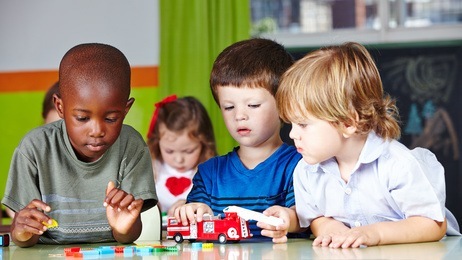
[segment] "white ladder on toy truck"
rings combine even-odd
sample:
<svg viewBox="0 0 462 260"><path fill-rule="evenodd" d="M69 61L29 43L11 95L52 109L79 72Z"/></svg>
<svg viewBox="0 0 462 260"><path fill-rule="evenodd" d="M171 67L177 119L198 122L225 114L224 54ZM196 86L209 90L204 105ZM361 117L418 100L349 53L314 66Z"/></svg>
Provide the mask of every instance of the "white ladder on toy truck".
<svg viewBox="0 0 462 260"><path fill-rule="evenodd" d="M243 238L247 238L249 236L247 227L246 220L243 218L240 219L241 233Z"/></svg>

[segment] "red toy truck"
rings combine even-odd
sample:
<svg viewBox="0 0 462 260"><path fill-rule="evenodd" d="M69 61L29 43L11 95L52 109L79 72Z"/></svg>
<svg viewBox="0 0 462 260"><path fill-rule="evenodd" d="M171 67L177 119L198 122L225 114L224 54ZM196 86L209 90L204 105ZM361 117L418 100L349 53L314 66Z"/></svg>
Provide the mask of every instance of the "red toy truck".
<svg viewBox="0 0 462 260"><path fill-rule="evenodd" d="M252 235L249 230L248 222L244 219L238 216L237 212L225 212L225 217L221 219L220 215L214 216L204 215L202 221L195 224L189 224L188 226L184 226L180 223L177 222L175 218L171 217L168 218L167 229L167 239L173 239L178 243L182 243L186 239L190 240L191 242L196 240L209 241L217 241L222 244L226 243L228 241L238 241L252 237Z"/></svg>

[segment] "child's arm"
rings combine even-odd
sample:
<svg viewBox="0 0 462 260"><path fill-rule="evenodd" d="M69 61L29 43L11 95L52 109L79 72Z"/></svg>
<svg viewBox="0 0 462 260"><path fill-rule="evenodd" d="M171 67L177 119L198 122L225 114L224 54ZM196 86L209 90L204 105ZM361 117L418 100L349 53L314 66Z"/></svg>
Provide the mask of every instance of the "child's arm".
<svg viewBox="0 0 462 260"><path fill-rule="evenodd" d="M47 223L51 224L51 218L42 212L48 212L52 209L47 204L42 201L34 199L24 208L16 213L12 223L11 230L11 234L13 242L18 246L23 247L29 247L34 245L38 242L39 238L48 228L43 223Z"/></svg>
<svg viewBox="0 0 462 260"><path fill-rule="evenodd" d="M185 226L189 223L193 223L202 221L202 219L203 215L207 213L211 215L213 215L214 214L211 208L207 205L203 203L195 202L193 203L188 203L176 208L174 211L174 217Z"/></svg>
<svg viewBox="0 0 462 260"><path fill-rule="evenodd" d="M140 236L142 228L142 224L140 214L143 204L143 199L136 199L131 195L120 189L116 188L112 180L108 185L106 192L106 197L104 203L109 224L111 226L114 238L120 243L131 243L137 239Z"/></svg>
<svg viewBox="0 0 462 260"><path fill-rule="evenodd" d="M357 227L349 229L341 223L336 221L344 226L343 231L331 229L336 225L333 220L323 221L323 217L312 222L312 230L315 235L321 230L316 227L320 224L327 226L322 229L325 235L317 237L313 243L313 246L319 245L337 248L358 247L362 245L369 246L404 243L428 242L440 240L446 233L446 220L443 222L438 222L429 218L417 216L398 221L381 222L361 227ZM344 228L348 229L345 232Z"/></svg>
<svg viewBox="0 0 462 260"><path fill-rule="evenodd" d="M258 227L262 228L261 234L268 237L272 237L274 243L283 243L287 242L287 232L300 232L300 227L297 215L295 210L295 206L290 208L279 206L272 206L263 212L264 215L277 217L283 219L284 223L276 227L262 222L257 222Z"/></svg>

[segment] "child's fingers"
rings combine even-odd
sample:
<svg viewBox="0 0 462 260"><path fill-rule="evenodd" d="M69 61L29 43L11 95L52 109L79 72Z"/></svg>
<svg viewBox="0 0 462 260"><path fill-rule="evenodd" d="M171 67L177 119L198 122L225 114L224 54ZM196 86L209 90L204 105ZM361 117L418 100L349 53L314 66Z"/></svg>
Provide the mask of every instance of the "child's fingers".
<svg viewBox="0 0 462 260"><path fill-rule="evenodd" d="M279 218L283 220L283 224L282 224L277 227L277 231L278 230L288 229L290 225L290 218L289 214L286 209L280 206L273 206L263 211L263 215L275 217Z"/></svg>
<svg viewBox="0 0 462 260"><path fill-rule="evenodd" d="M278 206L272 206L268 208L264 211L263 212L264 215L269 216L280 217L280 213L282 209L283 211L282 207Z"/></svg>
<svg viewBox="0 0 462 260"><path fill-rule="evenodd" d="M261 235L268 237L275 238L280 238L286 236L287 232L279 230L263 229L261 231Z"/></svg>
<svg viewBox="0 0 462 260"><path fill-rule="evenodd" d="M35 221L30 221L30 219L26 219L25 221L20 221L16 222L14 231L17 233L29 233L38 235L42 235L47 229L42 223Z"/></svg>
<svg viewBox="0 0 462 260"><path fill-rule="evenodd" d="M185 212L186 213L185 215L187 219L187 222L191 223L195 223L200 220L199 219L198 217L196 222L196 216L198 216L200 215L196 213L197 209L198 208L194 208L190 206L188 207L186 207ZM183 224L185 223L184 221Z"/></svg>
<svg viewBox="0 0 462 260"><path fill-rule="evenodd" d="M120 212L121 211L127 209L131 211L132 210L141 210L141 208L144 202L141 198L136 200L132 194L129 194L122 190L117 189L113 189L108 195L105 202L105 206L109 206L115 209Z"/></svg>
<svg viewBox="0 0 462 260"><path fill-rule="evenodd" d="M319 236L315 238L312 244L314 246L320 246L324 247L329 246L332 240L331 241L331 236Z"/></svg>
<svg viewBox="0 0 462 260"><path fill-rule="evenodd" d="M135 199L133 195L132 194L128 194L124 192L120 194L119 193L115 195L118 197L120 196L120 201L118 201L117 206L118 210L120 211L129 207L129 206ZM115 205L117 203L114 203L114 207ZM111 201L114 202L114 199Z"/></svg>
<svg viewBox="0 0 462 260"><path fill-rule="evenodd" d="M185 226L188 225L188 218L186 214L186 208L189 208L190 206L191 205L186 205L179 208L178 209L178 214L176 212L175 215L178 215L178 220Z"/></svg>
<svg viewBox="0 0 462 260"><path fill-rule="evenodd" d="M173 217L178 221L180 221L180 209L185 206L181 206L174 209Z"/></svg>
<svg viewBox="0 0 462 260"><path fill-rule="evenodd" d="M106 197L109 193L109 192L115 188L115 186L114 182L110 181L109 181L106 191Z"/></svg>
<svg viewBox="0 0 462 260"><path fill-rule="evenodd" d="M49 205L42 201L35 199L34 198L26 207L26 208L31 209L37 209L41 210L45 212L47 212L51 211L51 209Z"/></svg>
<svg viewBox="0 0 462 260"><path fill-rule="evenodd" d="M263 230L276 231L277 231L282 234L285 235L287 234L289 227L288 223L286 222L277 226L274 226L270 224L265 223L261 221L259 221L255 224Z"/></svg>
<svg viewBox="0 0 462 260"><path fill-rule="evenodd" d="M185 226L189 224L194 224L194 223L202 221L202 217L204 213L208 213L212 215L214 214L208 206L203 207L205 206L201 205L201 203L189 203L182 206L177 207L174 211L174 217Z"/></svg>
<svg viewBox="0 0 462 260"><path fill-rule="evenodd" d="M51 219L41 211L36 208L27 208L27 207L17 213L14 220L15 230L22 232L27 232L40 235L48 229L43 223L48 223Z"/></svg>
<svg viewBox="0 0 462 260"><path fill-rule="evenodd" d="M366 242L365 237L363 236L348 236L345 240L341 245L342 248L349 248L347 247L357 248L365 244Z"/></svg>
<svg viewBox="0 0 462 260"><path fill-rule="evenodd" d="M318 238L320 237L316 238L315 238L312 243L312 246L320 246L321 239Z"/></svg>
<svg viewBox="0 0 462 260"><path fill-rule="evenodd" d="M197 221L200 222L202 221L203 217L203 216L206 212L203 210L205 209L199 206L196 210L195 215ZM189 213L190 216L194 217L194 213Z"/></svg>
<svg viewBox="0 0 462 260"><path fill-rule="evenodd" d="M288 239L287 236L283 235L285 236L279 237L276 238L276 237L272 239L273 243L286 243Z"/></svg>
<svg viewBox="0 0 462 260"><path fill-rule="evenodd" d="M263 221L259 221L256 223L257 227L258 227L265 230L276 230L276 227L272 225L262 222Z"/></svg>
<svg viewBox="0 0 462 260"><path fill-rule="evenodd" d="M113 188L109 190L110 186L109 184L108 187L108 191L104 202L104 206L110 206L114 208L118 208L123 199L129 194L124 191L113 187ZM129 204L131 202L129 202L125 204ZM133 201L133 195L131 198L132 198Z"/></svg>
<svg viewBox="0 0 462 260"><path fill-rule="evenodd" d="M332 237L330 236L324 236L323 238L322 236L321 245L321 246L326 247L331 245L332 241Z"/></svg>
<svg viewBox="0 0 462 260"><path fill-rule="evenodd" d="M191 223L192 224L196 222L195 218L195 214L196 206L195 208L194 204L186 204L178 209L179 221L185 226L189 224L187 223Z"/></svg>
<svg viewBox="0 0 462 260"><path fill-rule="evenodd" d="M145 202L141 199L136 199L138 200L134 200L128 205L127 209L131 211L132 210L140 210L140 212L142 207L144 203Z"/></svg>
<svg viewBox="0 0 462 260"><path fill-rule="evenodd" d="M175 216L176 209L180 207L186 203L186 200L182 199L180 199L171 206L167 213L167 216Z"/></svg>
<svg viewBox="0 0 462 260"><path fill-rule="evenodd" d="M208 214L212 216L214 215L214 214L210 207L205 204L201 203L199 203L197 204L196 213L195 211L197 220L199 222L203 220L203 215Z"/></svg>
<svg viewBox="0 0 462 260"><path fill-rule="evenodd" d="M46 227L43 223L51 223L51 218L42 212L47 212L51 211L51 207L44 202L36 199L34 199L24 208L18 212L15 221L17 224L21 225L25 228L26 226L31 228L45 231ZM38 232L32 232L35 234Z"/></svg>
<svg viewBox="0 0 462 260"><path fill-rule="evenodd" d="M180 206L172 206L167 212L167 216L175 216L176 209Z"/></svg>

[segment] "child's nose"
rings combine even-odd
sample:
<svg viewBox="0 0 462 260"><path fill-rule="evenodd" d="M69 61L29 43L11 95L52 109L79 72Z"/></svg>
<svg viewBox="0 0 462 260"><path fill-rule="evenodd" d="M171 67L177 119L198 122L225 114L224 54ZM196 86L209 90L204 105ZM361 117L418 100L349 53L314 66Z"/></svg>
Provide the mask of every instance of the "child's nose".
<svg viewBox="0 0 462 260"><path fill-rule="evenodd" d="M237 110L236 113L235 117L236 121L247 120L248 118L248 116L245 110L243 109L239 109L241 110Z"/></svg>
<svg viewBox="0 0 462 260"><path fill-rule="evenodd" d="M175 155L175 160L177 163L181 163L184 162L184 157L181 155L177 155L176 157Z"/></svg>
<svg viewBox="0 0 462 260"><path fill-rule="evenodd" d="M90 136L93 137L103 137L105 134L104 128L103 124L95 120L95 122L94 120L92 125L91 123Z"/></svg>
<svg viewBox="0 0 462 260"><path fill-rule="evenodd" d="M294 140L298 140L300 136L298 133L298 131L296 131L296 125L295 127L293 123L292 126L292 127L289 133L289 138L293 139Z"/></svg>

